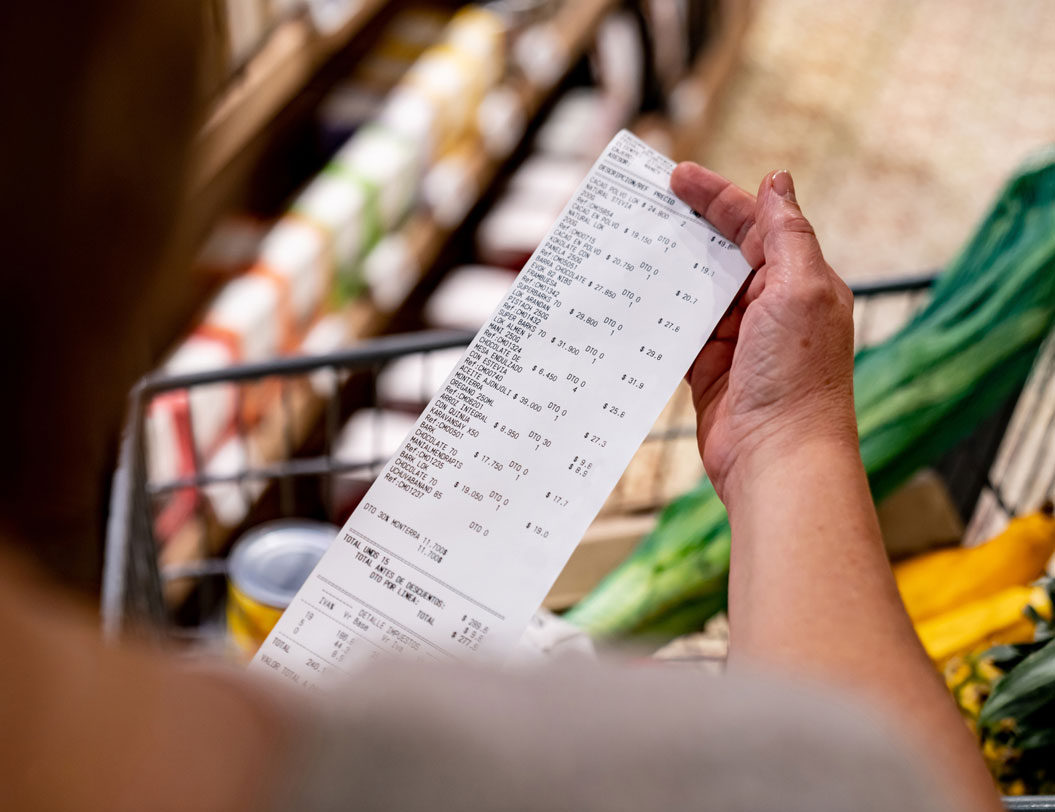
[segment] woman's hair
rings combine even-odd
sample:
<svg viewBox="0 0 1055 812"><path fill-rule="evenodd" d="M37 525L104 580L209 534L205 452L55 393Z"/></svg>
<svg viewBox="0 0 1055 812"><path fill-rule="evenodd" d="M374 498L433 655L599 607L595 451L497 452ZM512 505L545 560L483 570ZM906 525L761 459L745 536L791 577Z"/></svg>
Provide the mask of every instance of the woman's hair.
<svg viewBox="0 0 1055 812"><path fill-rule="evenodd" d="M97 584L108 490L127 393L134 379L148 368L175 327L170 321L185 288L184 264L173 258L174 235L182 201L188 146L196 129L201 5L193 0L83 0L58 6L29 0L7 0L0 11L0 173L0 354L0 538L28 549L69 582L89 587Z"/></svg>

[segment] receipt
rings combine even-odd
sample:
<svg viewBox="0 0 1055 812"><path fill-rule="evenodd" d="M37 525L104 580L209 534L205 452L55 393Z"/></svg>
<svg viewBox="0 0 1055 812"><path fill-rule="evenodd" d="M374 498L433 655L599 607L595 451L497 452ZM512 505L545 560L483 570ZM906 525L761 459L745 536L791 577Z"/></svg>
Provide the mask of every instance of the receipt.
<svg viewBox="0 0 1055 812"><path fill-rule="evenodd" d="M361 502L257 654L251 666L308 688L388 653L426 662L505 657L514 647L561 570L693 360L746 279L750 269L737 248L670 192L669 180L674 163L624 130L608 145L498 307Z"/></svg>

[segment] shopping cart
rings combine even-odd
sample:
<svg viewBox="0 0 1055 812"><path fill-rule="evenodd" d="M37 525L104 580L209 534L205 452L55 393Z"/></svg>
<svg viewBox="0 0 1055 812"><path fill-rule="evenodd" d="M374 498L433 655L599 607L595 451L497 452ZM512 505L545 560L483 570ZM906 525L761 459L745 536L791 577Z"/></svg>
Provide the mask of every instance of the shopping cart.
<svg viewBox="0 0 1055 812"><path fill-rule="evenodd" d="M379 375L393 362L413 356L427 357L469 344L472 332L433 331L383 337L326 355L284 358L194 374L146 377L134 388L113 486L107 538L101 617L106 635L137 634L201 643L221 638L226 546L243 530L260 521L280 517L341 519L334 514L335 481L347 475L371 480L386 462L385 455L352 461L342 459L335 445L343 420L357 410L386 406L377 388ZM1039 493L1050 497L1055 489L1055 399L1028 392L1055 378L1055 340L1049 340L1040 354L1025 397L1014 396L972 435L935 466L964 521L981 516L996 522L1036 507ZM190 472L168 479L149 476L151 451L146 431L149 408L158 398L212 386L259 386L268 381L274 383L278 449L271 459L250 460L233 471L211 472L205 460L194 458ZM872 345L896 330L926 301L935 273L854 286L857 346ZM192 515L202 527L216 527L202 492L218 487L239 489L250 506L239 525L202 533L192 554L166 563L166 542L157 533L159 511L177 495L191 495ZM695 426L690 409L668 414L647 437L642 449L658 453L659 470L667 470L674 455L695 454ZM1055 795L1004 799L1008 810L1055 810ZM1011 481L1011 459L1028 472L1029 487ZM236 437L247 444L254 428L240 417L236 422ZM428 381L423 363L419 399L423 406L436 383ZM293 430L305 412L314 424L309 432ZM669 499L669 485L652 490L652 501ZM299 485L315 479L308 500ZM980 498L989 510L974 510ZM1036 443L1038 425L1045 442ZM982 532L973 524L967 532Z"/></svg>
<svg viewBox="0 0 1055 812"><path fill-rule="evenodd" d="M212 615L210 582L225 574L225 541L236 538L238 527L217 528L204 495L209 488L236 487L253 506L239 526L267 518L304 516L296 497L295 482L307 479L323 480L324 499L333 500L332 478L342 474L374 476L386 460L379 458L348 463L333 454L342 418L357 406L377 405L376 380L384 365L413 354L427 355L470 343L472 332L438 331L383 337L330 354L281 358L192 374L146 376L133 390L117 470L114 477L107 534L102 597L103 630L108 636L125 633L186 637L209 637L209 628L201 636L189 631L165 586L174 582L191 582L191 588L179 591L183 596L196 595L199 610L193 619L203 626ZM267 381L278 383L272 406L277 416L280 449L262 458L247 461L239 470L215 473L199 453L194 437L193 410L185 410L191 436L187 446L194 458L189 473L169 479L151 477L147 426L151 405L172 392L189 396L194 390L219 386L248 387ZM176 562L165 563L165 539L159 537L159 514L177 498L189 496L192 510L184 523L198 520L199 542ZM315 392L313 408L322 437L322 444L293 429L307 392ZM242 409L235 410L236 439L250 446L253 430ZM260 508L270 490L277 492L278 508L267 511Z"/></svg>
<svg viewBox="0 0 1055 812"><path fill-rule="evenodd" d="M204 639L217 631L207 622L221 613L226 548L240 532L263 520L285 517L344 519L333 503L342 477L368 481L380 471L388 454L354 460L342 459L335 445L344 420L355 411L390 407L378 390L378 376L395 361L416 355L424 358L469 344L470 332L431 331L382 337L325 355L284 358L191 374L146 376L134 389L113 486L107 538L102 603L103 628L108 635L127 633ZM148 441L148 417L153 403L174 393L189 396L208 387L260 387L267 383L273 392L270 452L245 456L238 465L218 471L203 459L195 442L189 442L191 462L185 472L166 478L150 474L153 449ZM645 440L640 455L649 459L646 489L639 474L621 499L619 486L608 508L629 511L655 510L687 486L685 476L698 476L694 415L690 405L669 410ZM1014 398L937 467L965 521L983 492L1001 495L987 476L1014 405ZM933 273L886 282L855 285L855 320L858 346L872 344L894 331L925 301ZM159 516L178 497L183 499L185 519L200 528L193 542L183 541L180 556L165 555L173 540L159 533ZM223 488L238 491L248 508L241 520L219 527L206 495ZM255 429L238 410L233 436L251 446ZM428 401L436 382L428 382L423 363L418 407ZM681 480L665 481L676 460L683 462ZM193 411L186 411L187 430L194 435ZM307 432L303 427L305 411L313 424ZM1000 502L1011 515L1019 507Z"/></svg>

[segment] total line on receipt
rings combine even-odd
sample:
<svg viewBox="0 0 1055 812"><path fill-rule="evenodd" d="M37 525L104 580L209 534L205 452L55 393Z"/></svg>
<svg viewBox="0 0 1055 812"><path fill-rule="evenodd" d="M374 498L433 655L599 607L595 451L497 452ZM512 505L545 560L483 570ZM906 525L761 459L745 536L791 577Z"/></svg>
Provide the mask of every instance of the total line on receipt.
<svg viewBox="0 0 1055 812"><path fill-rule="evenodd" d="M312 688L373 658L395 653L421 661L503 657L516 642L696 355L740 289L750 270L738 249L673 194L668 186L673 163L624 130L611 141L517 278L506 298L478 334L272 631L250 666Z"/></svg>

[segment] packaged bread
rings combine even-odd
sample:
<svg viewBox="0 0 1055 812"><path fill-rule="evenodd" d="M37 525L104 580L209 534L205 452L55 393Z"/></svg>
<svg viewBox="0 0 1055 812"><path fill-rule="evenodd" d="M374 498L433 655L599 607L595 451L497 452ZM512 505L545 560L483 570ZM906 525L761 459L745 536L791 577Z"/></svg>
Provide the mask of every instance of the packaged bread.
<svg viewBox="0 0 1055 812"><path fill-rule="evenodd" d="M339 270L352 267L361 257L369 242L364 223L368 200L363 184L356 182L345 173L324 171L314 178L293 201L290 210L293 215L313 224L326 238L324 282L328 282Z"/></svg>
<svg viewBox="0 0 1055 812"><path fill-rule="evenodd" d="M281 217L263 240L259 260L249 272L271 278L278 287L292 324L287 327L294 334L286 336L287 342L293 340L318 313L325 299L332 276L333 256L333 234L326 225L315 220L293 214ZM328 183L320 187L327 190L332 188Z"/></svg>
<svg viewBox="0 0 1055 812"><path fill-rule="evenodd" d="M422 145L387 126L375 123L362 128L340 149L329 166L329 170L359 184L365 194L366 202L364 216L369 234L371 219L376 220L376 231L385 232L396 226L410 209L416 197L423 155Z"/></svg>

